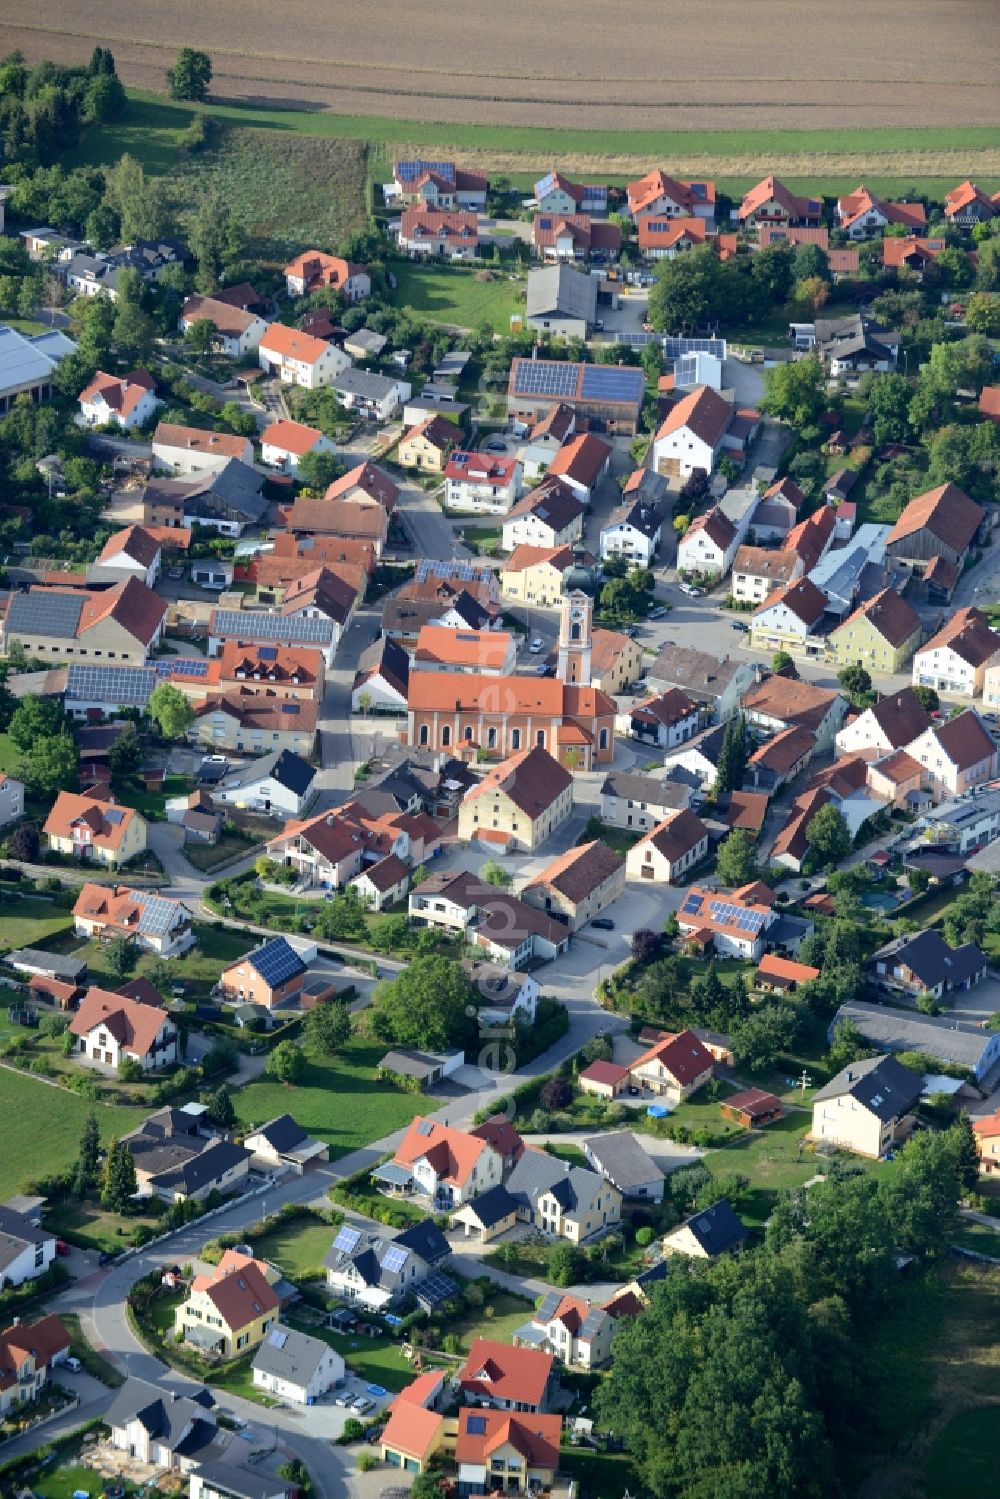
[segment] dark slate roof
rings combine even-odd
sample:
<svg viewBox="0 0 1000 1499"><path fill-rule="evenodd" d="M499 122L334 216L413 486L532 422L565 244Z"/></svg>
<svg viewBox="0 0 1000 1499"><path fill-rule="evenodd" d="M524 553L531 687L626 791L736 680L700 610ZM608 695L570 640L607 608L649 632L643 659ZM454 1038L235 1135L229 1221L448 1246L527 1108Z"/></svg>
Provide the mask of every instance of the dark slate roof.
<svg viewBox="0 0 1000 1499"><path fill-rule="evenodd" d="M659 1166L652 1160L631 1131L622 1130L588 1138L583 1143L584 1151L613 1185L623 1191L660 1180L664 1174Z"/></svg>
<svg viewBox="0 0 1000 1499"><path fill-rule="evenodd" d="M863 1107L884 1122L903 1117L918 1102L923 1090L923 1078L890 1056L881 1056L851 1063L814 1095L814 1102L850 1095Z"/></svg>
<svg viewBox="0 0 1000 1499"><path fill-rule="evenodd" d="M250 761L246 766L226 774L220 784L225 789L256 784L265 779L273 779L300 798L307 792L316 774L315 768L293 751L284 749L259 759Z"/></svg>
<svg viewBox="0 0 1000 1499"><path fill-rule="evenodd" d="M198 1390L183 1391L176 1396L147 1381L132 1376L118 1389L103 1419L110 1427L123 1427L137 1419L150 1436L173 1451L189 1455L204 1448L214 1439L217 1429L213 1419L206 1416L203 1402L197 1400ZM181 1435L188 1422L194 1422L192 1430L185 1438Z"/></svg>
<svg viewBox="0 0 1000 1499"><path fill-rule="evenodd" d="M250 1134L263 1136L276 1152L282 1152L294 1149L307 1138L306 1131L287 1113L272 1120L255 1130L249 1131Z"/></svg>
<svg viewBox="0 0 1000 1499"><path fill-rule="evenodd" d="M290 1496L295 1487L291 1482L276 1477L262 1468L253 1470L221 1460L199 1464L198 1474L208 1487L244 1499L273 1499L274 1495Z"/></svg>
<svg viewBox="0 0 1000 1499"><path fill-rule="evenodd" d="M152 1179L158 1189L166 1188L183 1191L187 1196L200 1190L218 1179L245 1158L248 1162L251 1154L240 1145L220 1141L167 1171L157 1175Z"/></svg>
<svg viewBox="0 0 1000 1499"><path fill-rule="evenodd" d="M728 1199L722 1198L718 1202L687 1220L683 1226L690 1230L708 1255L713 1256L738 1248L747 1238L748 1230L735 1213Z"/></svg>
<svg viewBox="0 0 1000 1499"><path fill-rule="evenodd" d="M264 477L239 459L232 457L221 470L207 478L199 488L201 492L209 492L227 506L241 513L249 523L257 523L265 516L269 503L263 494Z"/></svg>
<svg viewBox="0 0 1000 1499"><path fill-rule="evenodd" d="M534 1206L540 1196L547 1192L552 1193L564 1211L581 1215L588 1211L594 1198L604 1187L604 1178L597 1172L578 1166L569 1166L564 1162L541 1151L526 1150L512 1172L507 1185L510 1194L527 1205Z"/></svg>
<svg viewBox="0 0 1000 1499"><path fill-rule="evenodd" d="M75 954L65 955L53 953L41 949L25 948L11 951L5 961L10 966L16 967L24 965L36 969L53 977L69 982L77 982L86 972L88 965Z"/></svg>
<svg viewBox="0 0 1000 1499"><path fill-rule="evenodd" d="M444 1235L432 1219L424 1219L412 1225L397 1235L393 1241L396 1245L412 1250L431 1266L450 1256L451 1249Z"/></svg>
<svg viewBox="0 0 1000 1499"><path fill-rule="evenodd" d="M678 782L673 784L650 775L619 771L612 771L607 774L601 788L601 794L637 801L643 801L652 806L682 810L686 808L689 797Z"/></svg>
<svg viewBox="0 0 1000 1499"><path fill-rule="evenodd" d="M473 1210L482 1226L489 1228L502 1221L516 1211L517 1202L505 1186L498 1185L475 1197L467 1206Z"/></svg>
<svg viewBox="0 0 1000 1499"><path fill-rule="evenodd" d="M910 936L901 936L875 952L870 960L873 964L880 961L903 965L911 969L927 988L932 989L942 982L952 985L960 984L983 973L987 966L987 957L975 943L968 943L952 949L934 927Z"/></svg>

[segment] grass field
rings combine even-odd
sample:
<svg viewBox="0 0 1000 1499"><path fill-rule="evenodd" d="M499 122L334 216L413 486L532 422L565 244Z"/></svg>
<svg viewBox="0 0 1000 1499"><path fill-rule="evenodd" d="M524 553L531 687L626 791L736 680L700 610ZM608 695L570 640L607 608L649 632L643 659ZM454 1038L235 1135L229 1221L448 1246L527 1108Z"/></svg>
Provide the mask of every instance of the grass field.
<svg viewBox="0 0 1000 1499"><path fill-rule="evenodd" d="M143 1117L141 1111L92 1104L64 1090L22 1073L3 1068L0 1072L0 1109L4 1118L3 1145L0 1151L0 1200L21 1189L32 1179L67 1169L77 1157L83 1120L92 1107L96 1110L103 1143L136 1127Z"/></svg>
<svg viewBox="0 0 1000 1499"><path fill-rule="evenodd" d="M287 1317L288 1325L324 1340L343 1357L357 1376L369 1383L379 1383L389 1390L398 1391L406 1387L414 1377L413 1365L403 1357L399 1343L385 1336L375 1338L343 1336L293 1311Z"/></svg>
<svg viewBox="0 0 1000 1499"><path fill-rule="evenodd" d="M210 926L195 922L193 928L197 941L195 946L181 956L170 959L172 980L187 985L187 998L198 999L207 997L224 967L250 950L258 942L252 933L243 934L234 930L215 930ZM78 949L80 957L87 961L90 982L115 990L122 981L113 975L107 965L107 948L96 942L90 942ZM130 977L146 974L156 963L156 957L147 953L140 956Z"/></svg>
<svg viewBox="0 0 1000 1499"><path fill-rule="evenodd" d="M286 1224L279 1223L254 1241L254 1251L256 1255L277 1265L289 1280L296 1281L322 1273L322 1262L333 1241L335 1230L331 1224L310 1221L295 1220Z"/></svg>
<svg viewBox="0 0 1000 1499"><path fill-rule="evenodd" d="M6 949L38 946L45 948L48 935L72 927L73 919L70 910L56 901L14 896L4 893L0 900L0 943Z"/></svg>
<svg viewBox="0 0 1000 1499"><path fill-rule="evenodd" d="M996 1477L996 1454L1000 1446L1000 1404L962 1412L954 1417L936 1441L928 1460L924 1484L926 1499L950 1499L957 1494L987 1494Z"/></svg>
<svg viewBox="0 0 1000 1499"><path fill-rule="evenodd" d="M233 1098L239 1119L244 1126L263 1122L285 1112L291 1112L304 1131L328 1143L332 1160L407 1125L412 1118L427 1110L427 1099L375 1084L375 1067L387 1048L383 1045L354 1037L342 1056L330 1061L310 1059L302 1084L291 1088L262 1077L239 1091Z"/></svg>
<svg viewBox="0 0 1000 1499"><path fill-rule="evenodd" d="M402 264L391 267L398 283L393 301L433 321L465 327L477 326L488 321L496 331L507 331L511 313L525 310L525 281L512 282L505 272L496 271L496 281L484 282L476 278L482 272L432 265Z"/></svg>
<svg viewBox="0 0 1000 1499"><path fill-rule="evenodd" d="M157 1220L142 1213L124 1220L119 1214L106 1212L93 1201L81 1202L75 1199L67 1199L46 1210L46 1225L59 1236L95 1249L118 1253L128 1244L132 1230L144 1223L154 1228ZM118 1228L124 1229L119 1235Z"/></svg>
<svg viewBox="0 0 1000 1499"><path fill-rule="evenodd" d="M798 1144L809 1127L810 1115L803 1111L795 1111L776 1121L758 1134L742 1134L731 1145L706 1153L702 1162L715 1177L737 1172L750 1177L750 1189L739 1201L740 1216L751 1226L762 1226L770 1214L777 1193L801 1185L821 1169L823 1162Z"/></svg>
<svg viewBox="0 0 1000 1499"><path fill-rule="evenodd" d="M33 1492L41 1499L71 1499L76 1492L85 1493L96 1498L102 1494L104 1481L95 1470L78 1463L74 1463L56 1468L42 1477L33 1480Z"/></svg>

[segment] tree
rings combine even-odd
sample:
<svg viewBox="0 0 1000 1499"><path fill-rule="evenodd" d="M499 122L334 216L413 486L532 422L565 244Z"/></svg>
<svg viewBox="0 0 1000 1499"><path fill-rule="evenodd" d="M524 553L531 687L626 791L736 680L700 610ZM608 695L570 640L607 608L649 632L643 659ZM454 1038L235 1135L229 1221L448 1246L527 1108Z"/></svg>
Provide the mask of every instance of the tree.
<svg viewBox="0 0 1000 1499"><path fill-rule="evenodd" d="M24 863L32 863L37 859L39 850L39 832L36 824L24 822L18 825L13 831L10 837L9 844L11 857Z"/></svg>
<svg viewBox="0 0 1000 1499"><path fill-rule="evenodd" d="M207 294L217 289L220 280L226 271L238 258L241 251L241 236L228 204L215 189L211 189L201 197L188 226L188 245L197 262L196 285L199 291Z"/></svg>
<svg viewBox="0 0 1000 1499"><path fill-rule="evenodd" d="M115 775L129 774L139 769L142 757L141 747L135 723L127 723L108 752L108 762L110 768Z"/></svg>
<svg viewBox="0 0 1000 1499"><path fill-rule="evenodd" d="M137 302L119 300L112 333L113 342L122 358L129 364L139 364L147 362L153 350L155 339L155 330L152 319Z"/></svg>
<svg viewBox="0 0 1000 1499"><path fill-rule="evenodd" d="M176 740L184 738L195 719L195 712L189 701L179 689L168 683L162 683L154 689L149 699L148 708L150 715L158 725L163 736L167 739Z"/></svg>
<svg viewBox="0 0 1000 1499"><path fill-rule="evenodd" d="M401 949L411 946L415 937L404 914L385 914L372 924L369 933L370 946L376 951L383 952Z"/></svg>
<svg viewBox="0 0 1000 1499"><path fill-rule="evenodd" d="M123 981L134 968L136 960L136 954L134 945L128 937L121 935L112 939L105 949L105 956L108 967L117 978Z"/></svg>
<svg viewBox="0 0 1000 1499"><path fill-rule="evenodd" d="M968 300L965 317L967 326L975 333L994 339L1000 337L1000 296L983 292L976 292Z"/></svg>
<svg viewBox="0 0 1000 1499"><path fill-rule="evenodd" d="M303 484L319 491L324 491L343 473L343 466L334 453L313 450L304 454L298 461L298 477Z"/></svg>
<svg viewBox="0 0 1000 1499"><path fill-rule="evenodd" d="M967 1112L964 1109L954 1127L956 1143L956 1161L959 1180L967 1192L974 1192L979 1184L981 1164L977 1144L977 1138Z"/></svg>
<svg viewBox="0 0 1000 1499"><path fill-rule="evenodd" d="M555 1245L549 1254L548 1269L548 1278L555 1286L566 1287L576 1284L582 1277L585 1271L586 1261L584 1254L577 1246L567 1242L562 1242Z"/></svg>
<svg viewBox="0 0 1000 1499"><path fill-rule="evenodd" d="M134 1160L131 1149L127 1144L116 1139L112 1141L106 1157L101 1188L101 1204L106 1210L120 1214L126 1212L131 1196L136 1192L136 1177Z"/></svg>
<svg viewBox="0 0 1000 1499"><path fill-rule="evenodd" d="M194 319L188 326L184 335L184 342L194 353L206 357L211 354L215 346L218 330L216 325L212 319L206 317Z"/></svg>
<svg viewBox="0 0 1000 1499"><path fill-rule="evenodd" d="M486 863L479 874L483 881L496 888L507 889L511 886L511 874L491 858Z"/></svg>
<svg viewBox="0 0 1000 1499"><path fill-rule="evenodd" d="M830 295L829 283L820 276L806 278L796 283L793 294L793 303L798 310L815 315L824 306Z"/></svg>
<svg viewBox="0 0 1000 1499"><path fill-rule="evenodd" d="M631 940L631 949L633 958L640 964L646 964L660 957L664 944L664 939L661 933L645 928L639 928L634 931Z"/></svg>
<svg viewBox="0 0 1000 1499"><path fill-rule="evenodd" d="M168 207L162 186L156 178L147 179L144 168L135 157L125 153L114 166L104 169L104 203L118 216L120 236L128 243L138 238L153 238L163 233L169 221ZM115 314L115 304L107 302L107 309L112 322Z"/></svg>
<svg viewBox="0 0 1000 1499"><path fill-rule="evenodd" d="M829 279L829 267L828 254L817 244L801 244L795 248L794 259L794 281L800 282L813 278Z"/></svg>
<svg viewBox="0 0 1000 1499"><path fill-rule="evenodd" d="M79 751L75 740L67 733L58 733L54 737L38 741L20 760L17 767L17 776L24 781L31 796L42 800L55 797L58 792L74 788L78 782L79 768Z"/></svg>
<svg viewBox="0 0 1000 1499"><path fill-rule="evenodd" d="M842 814L833 803L826 803L816 814L808 824L805 834L806 842L823 865L833 868L843 861L851 851L852 841L850 830Z"/></svg>
<svg viewBox="0 0 1000 1499"><path fill-rule="evenodd" d="M269 1055L265 1065L266 1074L287 1086L293 1086L301 1081L306 1067L306 1057L301 1047L290 1039L279 1043Z"/></svg>
<svg viewBox="0 0 1000 1499"><path fill-rule="evenodd" d="M8 732L10 737L20 750L28 751L42 739L64 733L67 726L65 714L60 702L55 699L44 699L34 694L27 694L11 717Z"/></svg>
<svg viewBox="0 0 1000 1499"><path fill-rule="evenodd" d="M912 690L913 694L928 713L938 712L940 708L940 700L935 690L925 686L914 686Z"/></svg>
<svg viewBox="0 0 1000 1499"><path fill-rule="evenodd" d="M745 724L742 714L736 714L726 722L723 738L718 757L715 790L716 795L739 788L742 784L747 766L747 750Z"/></svg>
<svg viewBox="0 0 1000 1499"><path fill-rule="evenodd" d="M426 954L413 959L395 979L382 984L376 989L368 1015L373 1035L379 1039L433 1051L440 1051L463 1045L473 1035L476 993L461 964L440 954Z"/></svg>
<svg viewBox="0 0 1000 1499"><path fill-rule="evenodd" d="M548 1110L556 1110L566 1108L572 1099L572 1089L569 1083L563 1077L556 1075L546 1080L542 1085L539 1091L539 1102L542 1107Z"/></svg>
<svg viewBox="0 0 1000 1499"><path fill-rule="evenodd" d="M701 324L716 311L720 278L720 264L714 248L705 246L691 251L672 260L662 260L657 270L656 280L649 294L648 313L651 324L659 332L678 333Z"/></svg>
<svg viewBox="0 0 1000 1499"><path fill-rule="evenodd" d="M793 250L787 245L773 245L757 250L751 258L751 273L755 281L759 282L771 303L785 303L791 290L793 279L797 274L797 264Z"/></svg>
<svg viewBox="0 0 1000 1499"><path fill-rule="evenodd" d="M351 1036L352 1028L350 1011L346 1003L334 999L318 1003L306 1016L303 1031L306 1046L313 1053L324 1056L333 1056L339 1053Z"/></svg>
<svg viewBox="0 0 1000 1499"><path fill-rule="evenodd" d="M783 650L777 650L772 657L771 664L772 671L779 673L785 671L790 667L794 667L794 661L791 655L787 652Z"/></svg>
<svg viewBox="0 0 1000 1499"><path fill-rule="evenodd" d="M871 1053L855 1022L845 1018L837 1024L834 1030L828 1053L829 1064L836 1072L847 1066Z"/></svg>
<svg viewBox="0 0 1000 1499"><path fill-rule="evenodd" d="M256 420L252 412L248 411L235 400L231 400L224 403L219 412L220 420L236 435L254 438L258 435L258 428Z"/></svg>
<svg viewBox="0 0 1000 1499"><path fill-rule="evenodd" d="M173 67L168 70L166 75L171 97L176 100L199 101L205 100L213 74L212 63L207 53L186 47L180 50Z"/></svg>
<svg viewBox="0 0 1000 1499"><path fill-rule="evenodd" d="M733 888L738 888L752 882L756 877L755 843L752 835L748 830L736 828L719 845L716 864L716 874L721 884Z"/></svg>
<svg viewBox="0 0 1000 1499"><path fill-rule="evenodd" d="M224 1083L207 1096L207 1116L212 1123L223 1129L232 1129L238 1120L229 1087Z"/></svg>
<svg viewBox="0 0 1000 1499"><path fill-rule="evenodd" d="M75 1189L78 1196L83 1197L98 1180L100 1143L98 1119L94 1111L90 1110L85 1119L81 1132L80 1145L75 1178Z"/></svg>
<svg viewBox="0 0 1000 1499"><path fill-rule="evenodd" d="M841 670L838 676L838 683L844 690L849 699L856 704L870 693L872 689L872 678L866 669L858 663L852 663Z"/></svg>
<svg viewBox="0 0 1000 1499"><path fill-rule="evenodd" d="M795 1012L787 1005L774 1002L764 1002L744 1018L736 1022L731 1029L731 1041L733 1052L739 1062L753 1071L762 1071L772 1066L778 1056L787 1050L793 1042L797 1024Z"/></svg>
<svg viewBox="0 0 1000 1499"><path fill-rule="evenodd" d="M912 388L904 375L896 373L873 375L867 385L867 416L875 446L880 447L888 443L904 443L909 441L912 435L909 417L909 407L912 395Z"/></svg>
<svg viewBox="0 0 1000 1499"><path fill-rule="evenodd" d="M94 77L87 86L83 98L83 114L88 123L104 123L120 116L127 102L125 90L120 80L113 73Z"/></svg>
<svg viewBox="0 0 1000 1499"><path fill-rule="evenodd" d="M785 421L796 427L813 426L828 404L825 371L819 357L812 355L801 360L789 362L765 369L763 373L765 393L760 409L779 420Z"/></svg>

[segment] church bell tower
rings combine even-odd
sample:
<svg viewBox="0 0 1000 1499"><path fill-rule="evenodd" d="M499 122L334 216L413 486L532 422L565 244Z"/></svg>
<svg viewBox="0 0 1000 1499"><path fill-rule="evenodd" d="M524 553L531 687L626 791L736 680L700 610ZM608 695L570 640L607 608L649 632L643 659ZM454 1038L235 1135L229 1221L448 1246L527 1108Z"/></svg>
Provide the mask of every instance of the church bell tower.
<svg viewBox="0 0 1000 1499"><path fill-rule="evenodd" d="M572 590L562 599L557 677L566 685L587 686L591 685L593 613L593 599L581 590Z"/></svg>

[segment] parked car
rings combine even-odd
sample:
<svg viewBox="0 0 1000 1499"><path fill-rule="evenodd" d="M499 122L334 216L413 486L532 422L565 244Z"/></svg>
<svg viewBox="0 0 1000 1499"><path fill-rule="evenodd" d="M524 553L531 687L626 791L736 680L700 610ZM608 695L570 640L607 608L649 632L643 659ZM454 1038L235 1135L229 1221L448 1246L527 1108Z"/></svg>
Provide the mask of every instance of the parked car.
<svg viewBox="0 0 1000 1499"><path fill-rule="evenodd" d="M83 1366L81 1360L74 1356L68 1356L63 1361L63 1366L68 1370L74 1373L78 1373L82 1372Z"/></svg>
<svg viewBox="0 0 1000 1499"><path fill-rule="evenodd" d="M687 596L693 598L702 596L703 590L691 584L682 581L678 586L681 592Z"/></svg>
<svg viewBox="0 0 1000 1499"><path fill-rule="evenodd" d="M731 622L731 627L736 631L742 633L747 633L749 630L749 626L746 622L739 620L735 620Z"/></svg>
<svg viewBox="0 0 1000 1499"><path fill-rule="evenodd" d="M665 617L668 611L666 607L658 606L648 611L647 619L654 620Z"/></svg>
<svg viewBox="0 0 1000 1499"><path fill-rule="evenodd" d="M612 931L616 928L613 920L607 918L599 917L593 919L590 924L595 929L607 931Z"/></svg>
<svg viewBox="0 0 1000 1499"><path fill-rule="evenodd" d="M56 1253L60 1256L68 1256L71 1252L71 1247L67 1242L61 1239L56 1239Z"/></svg>
<svg viewBox="0 0 1000 1499"><path fill-rule="evenodd" d="M529 647L529 652L533 654L539 654L544 648L544 643L541 638L536 638L531 641Z"/></svg>
<svg viewBox="0 0 1000 1499"><path fill-rule="evenodd" d="M98 1256L98 1262L99 1266L104 1266L112 1262L115 1257L111 1252L105 1251L101 1251Z"/></svg>

